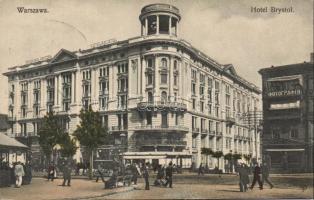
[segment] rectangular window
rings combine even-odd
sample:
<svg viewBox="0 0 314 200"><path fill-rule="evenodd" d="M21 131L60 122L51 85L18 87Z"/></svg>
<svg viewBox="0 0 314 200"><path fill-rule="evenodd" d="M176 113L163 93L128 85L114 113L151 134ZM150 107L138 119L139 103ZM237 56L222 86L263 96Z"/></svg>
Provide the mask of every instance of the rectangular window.
<svg viewBox="0 0 314 200"><path fill-rule="evenodd" d="M196 84L194 83L191 84L191 88L192 92L191 90L192 94L192 95L196 95Z"/></svg>
<svg viewBox="0 0 314 200"><path fill-rule="evenodd" d="M196 137L192 137L192 148L196 148Z"/></svg>
<svg viewBox="0 0 314 200"><path fill-rule="evenodd" d="M161 84L167 84L167 74L161 74Z"/></svg>
<svg viewBox="0 0 314 200"><path fill-rule="evenodd" d="M218 117L219 117L219 107L215 107L215 116Z"/></svg>
<svg viewBox="0 0 314 200"><path fill-rule="evenodd" d="M162 128L167 128L168 126L168 113L164 112L163 111L161 115L162 119L161 121L162 123L161 124Z"/></svg>
<svg viewBox="0 0 314 200"><path fill-rule="evenodd" d="M204 102L201 101L200 104L200 111L203 112L204 112Z"/></svg>
<svg viewBox="0 0 314 200"><path fill-rule="evenodd" d="M147 125L152 125L152 113L150 112L146 112L146 117Z"/></svg>
<svg viewBox="0 0 314 200"><path fill-rule="evenodd" d="M175 74L174 79L174 86L177 86L177 76Z"/></svg>
<svg viewBox="0 0 314 200"><path fill-rule="evenodd" d="M218 93L220 90L220 83L217 81L215 81L215 89Z"/></svg>
<svg viewBox="0 0 314 200"><path fill-rule="evenodd" d="M154 67L153 64L153 59L148 59L147 62L147 67L149 68L153 68Z"/></svg>
<svg viewBox="0 0 314 200"><path fill-rule="evenodd" d="M179 116L181 115L177 114L175 116L175 125L179 125Z"/></svg>
<svg viewBox="0 0 314 200"><path fill-rule="evenodd" d="M148 74L147 77L147 85L152 85L153 83L153 75L152 74Z"/></svg>
<svg viewBox="0 0 314 200"><path fill-rule="evenodd" d="M203 96L204 94L204 86L200 86L200 95Z"/></svg>
<svg viewBox="0 0 314 200"><path fill-rule="evenodd" d="M295 138L294 139L298 138L298 129L291 129L291 138Z"/></svg>
<svg viewBox="0 0 314 200"><path fill-rule="evenodd" d="M192 99L192 108L195 109L196 109L196 100L194 99Z"/></svg>

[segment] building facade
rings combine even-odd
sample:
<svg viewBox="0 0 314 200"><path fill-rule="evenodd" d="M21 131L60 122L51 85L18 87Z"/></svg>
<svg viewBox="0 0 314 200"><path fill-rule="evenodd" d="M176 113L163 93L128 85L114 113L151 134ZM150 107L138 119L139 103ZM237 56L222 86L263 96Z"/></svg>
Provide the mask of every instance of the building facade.
<svg viewBox="0 0 314 200"><path fill-rule="evenodd" d="M57 115L64 116L64 128L68 130L69 134L73 133L79 121L78 115L81 109L90 106L101 113L103 125L108 127L110 132L115 137L115 146L122 146L121 154L125 160L144 160L154 163L165 164L171 160L182 167L190 167L193 162L196 166L207 161L210 169L217 165L216 160L201 154L201 147L210 148L215 151L219 150L228 153L251 154L254 158L260 159L259 142L259 131L251 128L245 123L244 114L250 112L258 110L260 89L238 76L232 64L224 65L220 64L195 48L189 43L178 37L181 18L178 8L167 4L153 4L144 7L141 11L139 18L141 26L141 36L132 38L122 41L110 40L95 44L90 49L74 51L61 50L52 58L42 59L22 66L12 67L5 74L9 80L10 92L9 99L10 103L9 114L12 120L12 125L9 131L12 136L29 138L36 135L40 125L39 121L48 111L54 111ZM76 158L79 162L81 156L79 148ZM224 166L223 159L220 159L220 167Z"/></svg>
<svg viewBox="0 0 314 200"><path fill-rule="evenodd" d="M313 170L313 102L314 92L313 88L314 84L313 79L313 54L310 62L273 67L261 69L259 72L262 76L263 84L263 102L264 124L264 128L262 140L263 144L263 154L270 165L273 171L302 172Z"/></svg>

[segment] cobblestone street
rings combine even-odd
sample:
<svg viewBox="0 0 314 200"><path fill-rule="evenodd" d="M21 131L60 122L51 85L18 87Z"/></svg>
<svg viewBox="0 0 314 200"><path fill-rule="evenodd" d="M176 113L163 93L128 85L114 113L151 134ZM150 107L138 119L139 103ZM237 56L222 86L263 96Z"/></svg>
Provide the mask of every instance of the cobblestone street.
<svg viewBox="0 0 314 200"><path fill-rule="evenodd" d="M313 189L312 185L313 179L313 174L293 175L273 175L271 179L276 187L270 190L268 185L265 185L264 190L259 190L257 186L251 191L244 193L239 192L237 183L238 177L235 175L223 175L221 179L216 175L207 175L199 177L194 174L184 174L182 175L175 175L174 180L174 188L163 188L152 186L153 178L150 180L151 186L149 191L144 190L143 179L139 179L139 183L137 186L125 187L120 187L115 189L103 190L103 183L92 181L85 179L72 179L72 187L61 187L62 180L58 179L53 182L49 182L42 178L34 178L32 184L23 186L20 188L0 188L0 200L4 200L55 199L179 199L208 198L212 199L219 198L231 199L268 198L272 198L276 199L281 198L305 198L309 199L313 198Z"/></svg>

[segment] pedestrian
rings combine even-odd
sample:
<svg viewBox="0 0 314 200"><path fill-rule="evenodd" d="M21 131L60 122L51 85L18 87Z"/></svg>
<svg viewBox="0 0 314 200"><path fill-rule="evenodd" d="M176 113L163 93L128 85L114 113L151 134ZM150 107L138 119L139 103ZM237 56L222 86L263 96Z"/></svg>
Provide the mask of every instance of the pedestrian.
<svg viewBox="0 0 314 200"><path fill-rule="evenodd" d="M240 187L240 192L246 192L248 189L247 185L249 184L249 172L245 165L245 164L241 163L243 164L240 164L238 170L240 181L239 183Z"/></svg>
<svg viewBox="0 0 314 200"><path fill-rule="evenodd" d="M100 177L103 182L104 182L103 174L103 170L101 164L98 164L97 169L95 175L96 173L96 182L100 181L99 180Z"/></svg>
<svg viewBox="0 0 314 200"><path fill-rule="evenodd" d="M67 182L67 186L71 186L71 166L69 161L65 161L63 167L63 181L62 186L65 186Z"/></svg>
<svg viewBox="0 0 314 200"><path fill-rule="evenodd" d="M202 163L201 163L198 170L198 175L202 174L203 176L204 174Z"/></svg>
<svg viewBox="0 0 314 200"><path fill-rule="evenodd" d="M263 186L261 180L261 169L258 163L255 163L253 178L252 184L250 188L251 190L253 189L255 184L257 183L255 182L258 182L260 190L264 189L263 188Z"/></svg>
<svg viewBox="0 0 314 200"><path fill-rule="evenodd" d="M117 182L118 170L115 166L110 177L107 181L104 182L105 186L105 189L110 189L116 187Z"/></svg>
<svg viewBox="0 0 314 200"><path fill-rule="evenodd" d="M49 182L50 178L52 182L53 181L55 176L55 167L52 162L49 166L47 172L48 170L48 176L47 177L49 178L47 178Z"/></svg>
<svg viewBox="0 0 314 200"><path fill-rule="evenodd" d="M270 189L272 189L274 186L269 179L269 168L267 164L268 163L264 163L262 167L262 183L264 186L264 181L265 181L270 185Z"/></svg>
<svg viewBox="0 0 314 200"><path fill-rule="evenodd" d="M20 188L21 185L23 180L22 179L24 178L22 178L25 174L24 169L20 162L18 162L15 166L15 171L16 185L17 188Z"/></svg>
<svg viewBox="0 0 314 200"><path fill-rule="evenodd" d="M148 167L148 163L144 164L144 162L142 168L142 172L145 182L145 190L149 190L150 189L149 186L149 176Z"/></svg>
<svg viewBox="0 0 314 200"><path fill-rule="evenodd" d="M169 183L169 187L172 188L172 182L173 168L171 160L167 168L166 169L166 181L165 186L166 188Z"/></svg>
<svg viewBox="0 0 314 200"><path fill-rule="evenodd" d="M132 172L132 183L133 181L134 185L137 185L137 181L138 177L140 174L140 170L138 170L138 166L134 163L133 162L131 166Z"/></svg>

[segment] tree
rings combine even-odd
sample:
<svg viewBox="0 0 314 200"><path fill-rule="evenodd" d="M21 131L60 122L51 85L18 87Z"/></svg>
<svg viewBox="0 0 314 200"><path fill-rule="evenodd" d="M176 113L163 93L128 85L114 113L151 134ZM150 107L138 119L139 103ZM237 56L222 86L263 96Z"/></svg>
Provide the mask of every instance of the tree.
<svg viewBox="0 0 314 200"><path fill-rule="evenodd" d="M38 137L40 147L45 155L48 163L51 161L51 157L54 147L62 141L63 141L67 134L64 130L60 124L60 117L56 116L53 112L50 112L44 117L43 122L41 128L40 128L38 133L39 139Z"/></svg>
<svg viewBox="0 0 314 200"><path fill-rule="evenodd" d="M213 152L212 155L213 157L217 159L218 165L218 170L219 168L219 157L220 159L223 155L223 152L221 151L215 151L217 152Z"/></svg>
<svg viewBox="0 0 314 200"><path fill-rule="evenodd" d="M76 130L75 130L73 135L77 138L80 144L86 148L88 154L90 159L89 172L89 178L92 179L93 159L93 153L99 146L110 143L111 139L106 128L102 126L101 119L99 112L96 112L92 110L91 106L89 106L89 108L85 110L81 109L79 117L80 117L80 124L78 125Z"/></svg>
<svg viewBox="0 0 314 200"><path fill-rule="evenodd" d="M207 148L203 147L202 149L201 147L201 154L206 155L206 166L208 169L208 157L210 154L211 156L213 152L211 148Z"/></svg>
<svg viewBox="0 0 314 200"><path fill-rule="evenodd" d="M250 154L246 154L242 156L244 157L244 159L249 163L252 157L252 155Z"/></svg>
<svg viewBox="0 0 314 200"><path fill-rule="evenodd" d="M229 172L231 171L232 173L233 169L232 167L233 163L232 162L233 158L233 154L231 153L226 153L228 154L224 155L224 159L227 160L228 160L228 169L229 170L225 169L228 173Z"/></svg>
<svg viewBox="0 0 314 200"><path fill-rule="evenodd" d="M78 147L77 147L76 143L76 139L75 138L71 138L69 135L66 137L65 138L60 145L61 147L60 152L63 157L73 157L75 154Z"/></svg>

